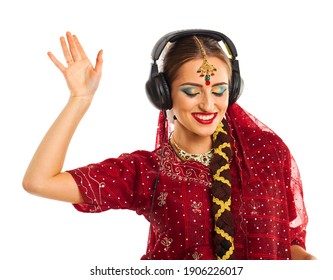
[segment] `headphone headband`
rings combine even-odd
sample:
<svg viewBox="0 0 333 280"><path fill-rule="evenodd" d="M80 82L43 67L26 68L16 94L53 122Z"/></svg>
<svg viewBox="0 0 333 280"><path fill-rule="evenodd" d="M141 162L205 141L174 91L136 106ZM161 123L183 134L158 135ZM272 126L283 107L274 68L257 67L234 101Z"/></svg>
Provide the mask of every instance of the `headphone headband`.
<svg viewBox="0 0 333 280"><path fill-rule="evenodd" d="M159 59L161 54L165 47L169 42L171 43L176 41L181 38L197 35L201 35L213 38L217 41L223 41L228 51L230 56L234 59L238 56L237 51L232 41L224 34L217 31L201 29L190 29L186 30L176 31L168 33L158 40L152 50L151 56L154 62Z"/></svg>
<svg viewBox="0 0 333 280"><path fill-rule="evenodd" d="M225 35L217 31L201 29L189 29L187 30L181 30L168 33L158 40L152 50L151 56L153 61L151 65L151 70L149 78L146 84L146 91L148 98L155 107L164 111L172 108L172 100L169 85L163 72L159 72L157 61L168 43L172 43L182 38L196 35L200 36L200 35L212 38L218 42L222 41L224 44L230 56L229 60L230 60L232 68L232 76L229 88L229 105L233 104L237 100L241 93L243 88L243 81L240 75L239 66L237 58L237 51L232 41Z"/></svg>

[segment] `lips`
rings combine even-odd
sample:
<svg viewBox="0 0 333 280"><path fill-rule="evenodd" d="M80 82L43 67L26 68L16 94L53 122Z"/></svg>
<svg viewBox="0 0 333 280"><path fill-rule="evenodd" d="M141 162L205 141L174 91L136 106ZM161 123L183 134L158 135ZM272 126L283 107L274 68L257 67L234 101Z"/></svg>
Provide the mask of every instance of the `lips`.
<svg viewBox="0 0 333 280"><path fill-rule="evenodd" d="M200 123L201 124L206 124L204 125L212 124L217 115L217 113L192 113L192 115L196 121Z"/></svg>

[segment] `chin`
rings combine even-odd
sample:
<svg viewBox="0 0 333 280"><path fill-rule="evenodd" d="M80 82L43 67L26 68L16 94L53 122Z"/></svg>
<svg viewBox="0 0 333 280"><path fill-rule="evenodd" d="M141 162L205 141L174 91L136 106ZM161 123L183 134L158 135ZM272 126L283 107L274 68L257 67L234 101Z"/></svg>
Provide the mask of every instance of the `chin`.
<svg viewBox="0 0 333 280"><path fill-rule="evenodd" d="M215 131L217 126L210 128L201 128L197 130L195 131L197 132L193 132L199 136L204 137L210 137Z"/></svg>

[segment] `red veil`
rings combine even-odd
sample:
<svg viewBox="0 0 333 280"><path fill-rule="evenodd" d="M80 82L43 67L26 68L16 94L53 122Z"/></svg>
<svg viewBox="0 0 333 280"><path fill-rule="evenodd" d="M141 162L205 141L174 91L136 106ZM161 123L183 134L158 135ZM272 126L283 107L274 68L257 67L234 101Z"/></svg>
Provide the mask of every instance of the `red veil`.
<svg viewBox="0 0 333 280"><path fill-rule="evenodd" d="M295 161L284 142L269 128L245 110L236 103L228 108L226 116L229 125L233 155L231 162L232 188L232 209L235 226L235 253L237 258L242 259L290 259L290 246L296 244L305 248L306 227L308 219L303 199L303 194L301 178ZM161 111L159 118L159 123L156 140L156 149L162 145L164 136L168 137L171 127L165 116Z"/></svg>

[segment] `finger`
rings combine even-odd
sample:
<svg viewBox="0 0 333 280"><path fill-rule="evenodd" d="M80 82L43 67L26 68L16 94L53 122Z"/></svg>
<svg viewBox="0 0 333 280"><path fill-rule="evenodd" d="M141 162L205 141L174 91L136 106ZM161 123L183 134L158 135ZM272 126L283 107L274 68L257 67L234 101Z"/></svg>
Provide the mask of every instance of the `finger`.
<svg viewBox="0 0 333 280"><path fill-rule="evenodd" d="M58 69L62 72L66 69L64 65L50 52L47 53L52 62L53 62Z"/></svg>
<svg viewBox="0 0 333 280"><path fill-rule="evenodd" d="M73 36L70 32L66 32L66 35L68 43L71 56L74 61L76 61L80 60L80 56L77 49L75 42L73 38Z"/></svg>
<svg viewBox="0 0 333 280"><path fill-rule="evenodd" d="M98 53L96 60L95 71L99 74L101 74L102 70L103 62L102 54L103 56L103 50L100 50Z"/></svg>
<svg viewBox="0 0 333 280"><path fill-rule="evenodd" d="M82 58L80 59L84 59L87 58L86 54L81 44L76 35L73 35L74 43L75 41L76 48L78 52L80 57Z"/></svg>
<svg viewBox="0 0 333 280"><path fill-rule="evenodd" d="M73 62L73 61L72 57L70 53L64 37L61 37L60 40L61 46L64 56L65 59L68 65L69 64Z"/></svg>

